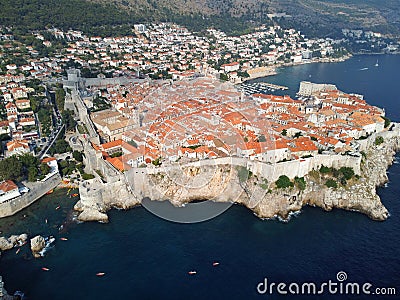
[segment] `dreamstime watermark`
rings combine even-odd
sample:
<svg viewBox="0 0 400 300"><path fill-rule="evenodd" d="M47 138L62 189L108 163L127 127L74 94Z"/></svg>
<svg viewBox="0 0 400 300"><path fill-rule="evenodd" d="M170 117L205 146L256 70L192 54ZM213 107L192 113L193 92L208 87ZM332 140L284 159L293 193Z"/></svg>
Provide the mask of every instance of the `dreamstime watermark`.
<svg viewBox="0 0 400 300"><path fill-rule="evenodd" d="M336 280L329 279L328 281L320 283L310 282L298 283L294 282L288 283L281 282L277 283L268 281L268 278L264 278L264 281L258 283L256 288L258 293L262 295L270 295L274 294L285 295L359 295L396 295L396 287L374 287L372 283L367 282L361 283L347 281L348 277L346 272L341 271L336 274Z"/></svg>

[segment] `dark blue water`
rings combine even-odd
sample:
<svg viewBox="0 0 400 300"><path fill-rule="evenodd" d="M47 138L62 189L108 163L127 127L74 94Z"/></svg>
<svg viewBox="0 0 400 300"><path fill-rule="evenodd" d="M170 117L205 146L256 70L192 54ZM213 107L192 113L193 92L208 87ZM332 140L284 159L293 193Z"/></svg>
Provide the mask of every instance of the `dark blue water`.
<svg viewBox="0 0 400 300"><path fill-rule="evenodd" d="M286 224L274 220L264 221L257 218L246 208L235 205L222 215L206 222L195 224L176 224L157 218L141 207L126 211L111 211L109 224L86 223L82 224L72 224L61 234L54 233L54 228L47 230L42 220L48 215L56 227L65 219L72 200L59 193L46 198L26 211L28 222L19 215L12 219L0 220L0 227L4 231L15 232L27 229L31 233L54 234L69 237L67 242L57 241L54 249L50 250L45 258L37 260L25 258L21 255L24 250L18 255L11 251L4 253L0 262L0 273L6 281L6 288L10 291L21 289L32 299L247 299L280 299L276 294L269 296L257 294L256 285L266 277L273 282L324 282L335 279L338 271L345 271L350 282L370 282L376 287L395 287L400 294L400 184L400 164L394 164L389 170L390 182L387 187L378 189L384 204L392 215L386 222L375 222L360 214L338 210L325 212L317 208L305 208L301 214ZM280 74L265 80L290 86L292 92L300 80L314 80L320 82L333 82L344 91L363 93L369 102L386 108L389 117L399 120L399 100L396 78L400 56L379 56L379 68L373 68L377 57L361 56L339 64L318 64L294 67L282 70ZM293 299L319 299L314 296L292 296ZM368 299L364 296L360 297L343 296L336 299ZM55 211L53 205L63 204L62 211ZM193 269L198 271L194 277L186 273ZM106 272L105 277L96 277L96 272ZM220 261L219 267L212 267L212 261ZM48 273L41 271L43 265L51 269ZM320 299L332 299L331 295L326 294ZM398 299L399 295L385 297L389 299ZM14 223L9 229L3 222ZM370 68L365 71L358 71L365 66Z"/></svg>

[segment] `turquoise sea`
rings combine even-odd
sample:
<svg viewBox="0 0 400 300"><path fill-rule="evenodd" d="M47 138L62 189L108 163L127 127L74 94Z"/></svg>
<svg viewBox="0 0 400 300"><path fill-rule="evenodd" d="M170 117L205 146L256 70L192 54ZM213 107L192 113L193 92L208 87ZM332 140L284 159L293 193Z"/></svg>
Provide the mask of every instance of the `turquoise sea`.
<svg viewBox="0 0 400 300"><path fill-rule="evenodd" d="M71 208L77 199L66 196L66 190L60 190L44 198L16 216L0 220L0 229L3 235L26 232L30 234L54 235L57 239L54 247L47 252L44 258L33 260L26 245L17 255L14 250L3 253L0 260L0 273L5 281L8 291L22 290L31 299L52 299L56 300L85 299L91 300L120 299L282 299L277 293L270 295L259 295L256 286L267 277L269 282L312 282L319 283L335 280L338 272L342 271L347 274L347 282L369 282L375 287L397 287L397 296L351 296L322 294L317 296L285 296L292 299L399 299L400 289L400 164L395 163L389 170L390 181L387 186L379 188L378 192L391 215L386 222L376 222L359 213L336 210L325 212L318 208L307 207L287 224L274 220L260 220L244 207L235 204L218 218L195 224L178 224L160 219L141 207L125 211L110 211L110 224L88 223L78 224L72 220ZM293 97L301 80L335 83L341 90L363 94L368 102L386 109L387 117L400 122L399 70L400 56L356 56L345 62L313 64L290 67L280 70L278 75L257 80L290 86L289 92ZM188 275L189 270L196 270L197 274L193 276ZM102 277L95 276L97 272L107 273ZM214 261L220 262L218 266L211 266ZM66 237L69 241L61 241L59 237ZM41 267L48 267L50 271L42 271ZM373 66L379 58L379 67Z"/></svg>

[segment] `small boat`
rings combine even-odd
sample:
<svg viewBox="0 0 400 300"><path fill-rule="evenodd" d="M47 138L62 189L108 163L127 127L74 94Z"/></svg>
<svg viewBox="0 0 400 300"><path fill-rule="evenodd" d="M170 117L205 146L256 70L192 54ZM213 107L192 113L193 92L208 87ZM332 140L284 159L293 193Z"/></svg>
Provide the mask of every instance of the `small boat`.
<svg viewBox="0 0 400 300"><path fill-rule="evenodd" d="M48 224L48 219L45 219L45 223Z"/></svg>
<svg viewBox="0 0 400 300"><path fill-rule="evenodd" d="M73 196L71 197L76 197L80 194L75 193L71 195Z"/></svg>
<svg viewBox="0 0 400 300"><path fill-rule="evenodd" d="M58 206L57 205L56 210L60 209L60 206Z"/></svg>
<svg viewBox="0 0 400 300"><path fill-rule="evenodd" d="M18 254L20 252L21 248L19 248L16 250L16 254Z"/></svg>
<svg viewBox="0 0 400 300"><path fill-rule="evenodd" d="M190 275L194 275L198 272L194 271L189 271L188 274Z"/></svg>
<svg viewBox="0 0 400 300"><path fill-rule="evenodd" d="M213 265L214 266L218 266L219 264L219 262L213 262L212 266Z"/></svg>
<svg viewBox="0 0 400 300"><path fill-rule="evenodd" d="M100 277L105 275L105 273L104 272L100 272L95 275Z"/></svg>
<svg viewBox="0 0 400 300"><path fill-rule="evenodd" d="M49 271L51 269L44 267L40 268L44 271Z"/></svg>
<svg viewBox="0 0 400 300"><path fill-rule="evenodd" d="M379 65L378 61L377 59L375 66L376 67L380 66Z"/></svg>
<svg viewBox="0 0 400 300"><path fill-rule="evenodd" d="M52 189L50 190L46 193L48 195L53 193L55 191Z"/></svg>
<svg viewBox="0 0 400 300"><path fill-rule="evenodd" d="M359 70L361 71L368 70L368 68L366 67L361 69Z"/></svg>
<svg viewBox="0 0 400 300"><path fill-rule="evenodd" d="M68 239L64 237L61 237L60 240L65 241L69 240Z"/></svg>

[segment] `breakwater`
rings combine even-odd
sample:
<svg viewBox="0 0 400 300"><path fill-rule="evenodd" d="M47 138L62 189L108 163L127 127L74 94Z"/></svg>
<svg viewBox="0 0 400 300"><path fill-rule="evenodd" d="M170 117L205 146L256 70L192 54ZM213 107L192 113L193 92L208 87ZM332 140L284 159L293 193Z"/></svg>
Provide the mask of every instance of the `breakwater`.
<svg viewBox="0 0 400 300"><path fill-rule="evenodd" d="M61 181L61 177L59 174L55 174L55 175L44 182L40 182L30 185L29 184L30 191L17 198L10 200L6 202L0 203L0 218L11 216L18 212L27 207L46 194L50 190L54 189Z"/></svg>

